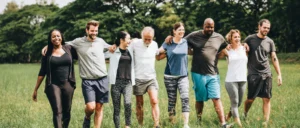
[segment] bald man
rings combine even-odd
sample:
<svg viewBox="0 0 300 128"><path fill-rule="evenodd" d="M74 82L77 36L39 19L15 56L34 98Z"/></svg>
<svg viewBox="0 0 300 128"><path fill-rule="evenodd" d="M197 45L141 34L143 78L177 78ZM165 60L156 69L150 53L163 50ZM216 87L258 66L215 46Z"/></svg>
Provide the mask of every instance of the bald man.
<svg viewBox="0 0 300 128"><path fill-rule="evenodd" d="M196 107L198 121L201 122L201 116L203 112L204 102L210 99L212 99L216 111L218 115L219 120L222 127L226 128L231 126L226 124L223 109L222 103L220 97L220 79L218 70L217 65L218 60L217 57L218 52L225 48L227 45L224 38L221 34L214 32L214 21L210 18L206 18L203 25L203 30L194 31L185 37L188 42L189 50L189 54L193 56L192 63L191 74L194 86L193 87L195 92L196 102L195 108Z"/></svg>

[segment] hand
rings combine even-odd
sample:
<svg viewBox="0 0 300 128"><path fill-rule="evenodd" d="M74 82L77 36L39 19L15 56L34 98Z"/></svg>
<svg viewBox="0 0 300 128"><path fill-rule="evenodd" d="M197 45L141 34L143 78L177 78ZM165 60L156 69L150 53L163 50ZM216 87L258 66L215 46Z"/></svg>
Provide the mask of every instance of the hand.
<svg viewBox="0 0 300 128"><path fill-rule="evenodd" d="M42 56L46 56L47 51L48 47L47 44L42 50L41 52Z"/></svg>
<svg viewBox="0 0 300 128"><path fill-rule="evenodd" d="M170 36L170 35L166 37L165 42L167 44L171 44L172 42L173 36Z"/></svg>
<svg viewBox="0 0 300 128"><path fill-rule="evenodd" d="M226 47L227 52L228 51L232 48L231 45L232 44L228 44Z"/></svg>
<svg viewBox="0 0 300 128"><path fill-rule="evenodd" d="M246 52L250 52L248 51L250 50L249 47L247 43L243 43L244 49L245 47Z"/></svg>
<svg viewBox="0 0 300 128"><path fill-rule="evenodd" d="M282 85L282 79L281 75L279 75L277 76L278 82L277 80L278 86L280 86Z"/></svg>
<svg viewBox="0 0 300 128"><path fill-rule="evenodd" d="M113 46L112 44L110 48L109 46L109 52L114 53L114 52L116 49L116 45L114 43Z"/></svg>
<svg viewBox="0 0 300 128"><path fill-rule="evenodd" d="M33 101L37 102L37 93L36 89L33 93L32 97Z"/></svg>

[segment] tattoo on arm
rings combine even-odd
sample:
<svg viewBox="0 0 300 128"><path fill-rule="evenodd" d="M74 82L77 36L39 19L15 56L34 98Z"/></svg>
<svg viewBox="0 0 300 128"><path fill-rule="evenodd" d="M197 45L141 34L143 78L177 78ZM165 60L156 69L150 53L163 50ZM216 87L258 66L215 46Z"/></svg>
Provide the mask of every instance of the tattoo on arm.
<svg viewBox="0 0 300 128"><path fill-rule="evenodd" d="M274 59L275 62L277 60L275 56Z"/></svg>

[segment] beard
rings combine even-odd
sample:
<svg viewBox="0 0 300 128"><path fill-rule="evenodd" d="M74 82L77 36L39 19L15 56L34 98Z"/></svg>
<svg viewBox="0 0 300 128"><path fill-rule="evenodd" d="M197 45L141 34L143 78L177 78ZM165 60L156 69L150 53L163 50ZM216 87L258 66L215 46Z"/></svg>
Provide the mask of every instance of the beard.
<svg viewBox="0 0 300 128"><path fill-rule="evenodd" d="M266 36L267 36L268 32L269 31L260 31L261 35Z"/></svg>
<svg viewBox="0 0 300 128"><path fill-rule="evenodd" d="M211 36L213 33L213 31L204 31L205 35L207 36Z"/></svg>
<svg viewBox="0 0 300 128"><path fill-rule="evenodd" d="M96 39L96 35L94 34L88 34L88 37L93 40Z"/></svg>

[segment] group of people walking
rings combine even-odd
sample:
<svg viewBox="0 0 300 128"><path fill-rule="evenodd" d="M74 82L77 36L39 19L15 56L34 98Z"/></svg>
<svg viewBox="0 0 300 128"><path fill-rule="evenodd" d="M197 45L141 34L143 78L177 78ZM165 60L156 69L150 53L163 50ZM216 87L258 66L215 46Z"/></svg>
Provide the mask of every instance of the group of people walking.
<svg viewBox="0 0 300 128"><path fill-rule="evenodd" d="M184 24L180 22L174 24L172 32L172 36L168 36L160 48L154 40L154 29L150 27L145 27L141 32L142 39L131 40L130 34L125 31L120 31L116 36L115 45L109 45L101 38L97 37L99 24L97 21L89 21L86 26L86 36L65 43L62 33L56 29L49 32L48 39L48 44L43 50L44 55L42 59L41 67L35 89L32 97L34 101L37 101L37 91L45 76L46 76L46 84L45 91L51 106L53 113L53 123L56 128L68 127L71 116L70 114L73 94L75 89L74 64L73 59L78 59L80 76L82 80L82 93L84 97L86 107L83 122L83 128L89 128L92 114L94 113L94 127L100 127L103 116L103 105L109 101L109 84L111 84L111 94L114 110L113 117L114 123L116 128L120 128L120 106L122 94L124 98L125 127L129 128L131 124L131 97L133 93L136 98L136 115L139 125L143 126L144 108L144 100L143 95L148 92L152 110L151 112L155 128L160 128L159 121L158 91L159 87L156 79L155 60L167 59L164 75L164 81L168 98L168 107L169 121L174 124L176 112L175 109L178 89L182 105L182 113L184 128L189 128L189 114L190 110L189 103L188 55L192 55L191 74L196 102L195 106L197 115L197 120L201 123L204 105L204 101L212 99L217 114L220 122L220 126L226 128L232 126L227 123L232 116L237 125L242 127L239 115L238 108L241 104L246 87L246 82L248 82L248 94L245 103L245 107L244 116L247 117L249 109L257 96L263 98L264 126L268 124L270 113L270 102L272 86L272 77L268 59L270 55L275 69L278 75L278 85L282 84L281 74L278 60L276 56L274 41L267 36L270 29L271 22L265 18L258 22L258 33L249 36L245 39L245 43L241 44L241 36L239 30L233 29L226 35L226 39L219 33L214 32L214 21L210 18L206 18L203 24L203 30L199 30L191 33L184 37L185 31ZM220 78L217 66L219 58L227 57L228 67L225 82L225 86L229 96L231 104L229 113L225 116L220 96ZM105 61L105 57L109 59L110 66L107 73ZM104 53L105 48L110 50Z"/></svg>

